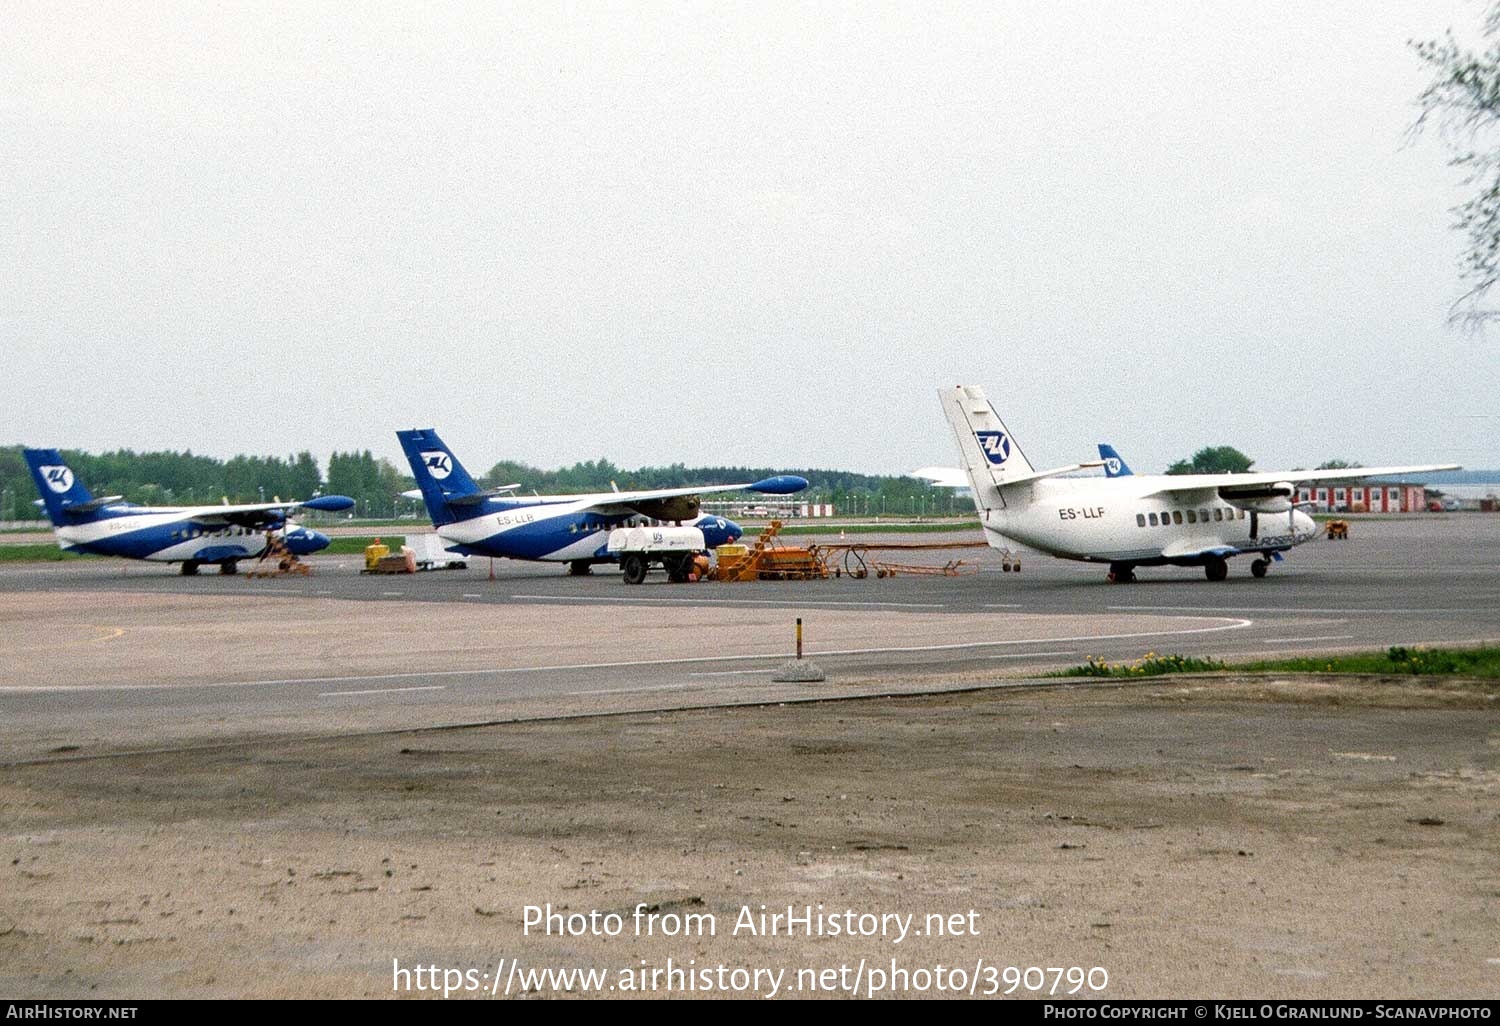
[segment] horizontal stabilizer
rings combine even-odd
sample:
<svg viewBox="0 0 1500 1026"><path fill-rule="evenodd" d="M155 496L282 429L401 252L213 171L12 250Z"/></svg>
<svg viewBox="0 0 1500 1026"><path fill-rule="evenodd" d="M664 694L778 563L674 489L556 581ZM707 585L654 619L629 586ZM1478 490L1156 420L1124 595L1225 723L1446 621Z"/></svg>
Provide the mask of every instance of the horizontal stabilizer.
<svg viewBox="0 0 1500 1026"><path fill-rule="evenodd" d="M971 488L971 483L965 471L959 468L933 467L922 467L910 472L909 476L926 481L934 487L961 488Z"/></svg>
<svg viewBox="0 0 1500 1026"><path fill-rule="evenodd" d="M61 511L72 514L81 514L90 513L122 501L124 496L118 495L95 498L81 502L61 502Z"/></svg>
<svg viewBox="0 0 1500 1026"><path fill-rule="evenodd" d="M1040 471L1033 471L1022 475L1009 477L1004 482L1002 487L1008 487L1015 484L1026 483L1039 479L1063 475L1086 469L1104 466L1104 460L1094 460L1071 465Z"/></svg>

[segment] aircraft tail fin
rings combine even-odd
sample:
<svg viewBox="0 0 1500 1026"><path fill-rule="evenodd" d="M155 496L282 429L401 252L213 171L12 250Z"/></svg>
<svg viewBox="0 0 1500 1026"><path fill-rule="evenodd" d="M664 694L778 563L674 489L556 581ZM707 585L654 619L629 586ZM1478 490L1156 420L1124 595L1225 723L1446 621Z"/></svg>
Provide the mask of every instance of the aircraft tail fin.
<svg viewBox="0 0 1500 1026"><path fill-rule="evenodd" d="M400 441L434 526L442 526L463 518L455 515L452 503L457 499L478 495L481 491L460 462L432 429L397 431Z"/></svg>
<svg viewBox="0 0 1500 1026"><path fill-rule="evenodd" d="M1098 443L1098 449L1100 457L1104 462L1106 477L1111 478L1127 476L1133 476L1133 472L1112 446L1105 443Z"/></svg>
<svg viewBox="0 0 1500 1026"><path fill-rule="evenodd" d="M57 449L27 449L23 453L45 509L54 527L77 522L87 518L93 510L81 510L71 515L67 512L72 507L82 507L93 502L92 492L77 479Z"/></svg>
<svg viewBox="0 0 1500 1026"><path fill-rule="evenodd" d="M957 386L938 390L945 414L955 434L974 493L976 505L981 509L1005 506L997 491L1010 480L1034 476L1035 470L979 386Z"/></svg>

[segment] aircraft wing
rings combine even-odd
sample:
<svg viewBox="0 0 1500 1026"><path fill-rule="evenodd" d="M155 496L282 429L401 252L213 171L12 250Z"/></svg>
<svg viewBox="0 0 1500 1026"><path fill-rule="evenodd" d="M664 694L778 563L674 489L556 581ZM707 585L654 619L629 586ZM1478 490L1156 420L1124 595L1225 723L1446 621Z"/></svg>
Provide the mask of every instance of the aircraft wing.
<svg viewBox="0 0 1500 1026"><path fill-rule="evenodd" d="M918 468L907 475L922 480L935 487L970 488L971 484L965 471L959 468L932 467Z"/></svg>
<svg viewBox="0 0 1500 1026"><path fill-rule="evenodd" d="M807 479L793 475L780 475L750 483L711 485L666 489L627 491L561 496L536 496L531 498L538 503L574 503L578 511L593 510L603 513L638 512L650 516L654 508L671 504L672 500L689 499L698 495L734 491L748 491L773 495L784 495L799 492L808 487ZM670 515L661 519L674 519Z"/></svg>
<svg viewBox="0 0 1500 1026"><path fill-rule="evenodd" d="M1407 475L1461 469L1457 464L1378 467L1228 474L1163 476L1151 478L1142 495L1216 491L1221 488L1240 489L1310 481L1354 480L1363 478Z"/></svg>
<svg viewBox="0 0 1500 1026"><path fill-rule="evenodd" d="M332 512L342 511L353 507L355 501L347 496L329 495L307 500L251 504L187 507L177 510L160 510L164 512L179 512L197 524L207 527L230 525L260 529L279 526L289 516L299 509L311 509Z"/></svg>

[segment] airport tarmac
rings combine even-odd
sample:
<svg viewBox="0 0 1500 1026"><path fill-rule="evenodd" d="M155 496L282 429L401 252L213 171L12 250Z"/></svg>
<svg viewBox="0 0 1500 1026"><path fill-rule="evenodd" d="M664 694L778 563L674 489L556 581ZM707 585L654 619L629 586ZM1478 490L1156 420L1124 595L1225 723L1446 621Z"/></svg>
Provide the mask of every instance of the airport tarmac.
<svg viewBox="0 0 1500 1026"><path fill-rule="evenodd" d="M1097 657L1126 662L1153 651L1242 661L1283 655L1419 644L1460 644L1500 638L1500 517L1456 516L1358 522L1349 541L1318 540L1296 549L1262 581L1249 577L1247 559L1233 560L1231 580L1213 585L1191 568L1143 569L1134 585L1106 585L1103 567L1029 555L1020 574L1002 572L998 555L987 548L891 555L899 562L966 560L978 573L777 583L669 585L659 572L635 588L604 568L585 578L568 577L559 566L496 561L474 560L467 570L392 576L363 576L358 556L315 557L313 576L262 580L205 574L185 579L162 565L103 560L0 566L0 620L5 626L0 684L0 761L44 757L55 749L90 752L279 733L313 735L575 714L903 692L1011 681ZM796 617L805 620L806 654L830 675L823 685L777 685L769 677L792 652ZM972 541L963 534L851 536L854 541Z"/></svg>
<svg viewBox="0 0 1500 1026"><path fill-rule="evenodd" d="M1097 655L1127 660L1150 650L1232 658L1500 638L1500 518L1357 523L1351 541L1309 543L1258 582L1240 560L1230 581L1212 585L1194 570L1146 570L1133 586L1103 584L1102 569L1030 557L1016 576L981 549L977 575L742 585L625 586L613 573L570 579L558 567L505 564L405 577L360 577L357 558L323 557L311 579L180 578L164 567L99 561L0 567L0 991L61 997L333 997L405 995L393 965L470 969L514 997L515 968L607 971L604 987L543 983L541 996L616 994L629 973L678 965L779 970L801 996L846 994L856 966L918 971L964 966L984 989L1010 965L1100 968L1110 983L1085 997L1418 997L1498 995L1500 693L1495 682L1210 676L1132 682L1038 681L1028 675ZM974 932L870 938L729 933L742 911L763 905L900 916L973 915ZM526 933L525 905L568 911L714 915L718 935L591 937ZM827 684L772 684L800 615Z"/></svg>

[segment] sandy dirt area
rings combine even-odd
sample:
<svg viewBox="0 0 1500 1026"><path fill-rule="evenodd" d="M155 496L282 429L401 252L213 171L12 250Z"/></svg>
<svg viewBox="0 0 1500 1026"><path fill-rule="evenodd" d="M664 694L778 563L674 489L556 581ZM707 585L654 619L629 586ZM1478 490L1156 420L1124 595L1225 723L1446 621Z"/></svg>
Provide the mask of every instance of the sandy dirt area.
<svg viewBox="0 0 1500 1026"><path fill-rule="evenodd" d="M767 995L772 977L718 976L716 968L781 971L779 994L838 993L857 977L868 992L876 970L917 972L960 967L983 994L1008 966L1104 968L1107 996L1500 996L1500 683L1169 678L1150 683L617 716L335 740L256 742L212 750L65 761L0 768L0 991L14 997L391 996L399 967L473 970L463 982L519 990L515 969L600 969L606 989L685 962L708 977L657 977L654 987L747 983ZM767 936L734 927L765 911L808 908L862 929L880 917L883 936ZM616 938L524 932L526 905L567 913L618 913L624 929ZM632 911L644 902L663 928L714 925L714 935L637 936ZM542 997L592 993L577 979L534 988ZM432 977L407 976L408 993Z"/></svg>

